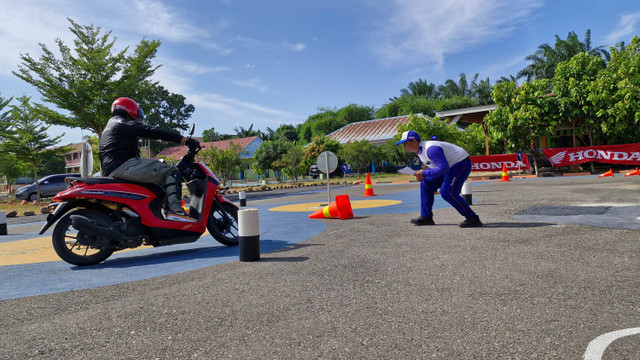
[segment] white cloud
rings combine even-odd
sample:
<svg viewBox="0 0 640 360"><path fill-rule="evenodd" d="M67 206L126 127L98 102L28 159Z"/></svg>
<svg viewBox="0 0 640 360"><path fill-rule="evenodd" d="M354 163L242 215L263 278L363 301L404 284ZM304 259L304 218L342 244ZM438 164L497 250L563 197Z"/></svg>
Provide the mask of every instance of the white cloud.
<svg viewBox="0 0 640 360"><path fill-rule="evenodd" d="M301 43L292 44L287 42L283 42L283 47L287 50L295 52L299 52L305 50L307 46L305 44Z"/></svg>
<svg viewBox="0 0 640 360"><path fill-rule="evenodd" d="M269 108L258 104L247 102L217 94L206 94L202 95L192 95L189 97L194 105L216 110L222 110L230 115L249 118L251 114L262 116L274 116L279 118L282 120L300 119L302 116L286 111Z"/></svg>
<svg viewBox="0 0 640 360"><path fill-rule="evenodd" d="M542 0L461 0L439 1L411 0L394 0L389 18L371 37L371 47L383 63L388 65L397 63L410 64L429 62L438 66L442 65L446 56L485 43L504 37L530 19L532 12L542 4Z"/></svg>
<svg viewBox="0 0 640 360"><path fill-rule="evenodd" d="M254 129L264 129L267 127L276 127L284 123L293 123L301 121L306 117L287 111L275 109L225 96L220 94L208 93L210 94L195 94L185 95L190 103L197 107L193 119L199 123L197 127L200 131L215 127L217 131L224 133L233 133L233 128L237 126L242 126L246 128L254 123Z"/></svg>
<svg viewBox="0 0 640 360"><path fill-rule="evenodd" d="M636 34L635 28L639 21L640 23L640 11L635 13L622 15L619 22L618 27L611 33L607 37L607 43L612 44L624 40L623 38L632 34Z"/></svg>
<svg viewBox="0 0 640 360"><path fill-rule="evenodd" d="M24 0L18 7L8 4L0 4L0 26L0 70L0 76L12 76L10 72L17 69L20 59L20 53L24 54L28 53L35 58L39 57L40 51L39 43L46 43L51 51L58 49L54 42L55 38L61 38L66 44L72 35L67 29L70 25L63 14L53 2L44 1L40 2Z"/></svg>
<svg viewBox="0 0 640 360"><path fill-rule="evenodd" d="M189 17L185 14L182 14L178 8L168 6L159 1L151 0L135 0L134 5L137 11L131 12L137 16L130 23L135 25L139 29L132 29L150 36L156 36L164 40L175 42L197 43L208 49L216 51L222 54L227 55L231 53L232 49L227 48L211 40L209 31L213 29L207 29L185 21ZM217 19L217 28L223 28L227 26L225 19ZM138 19L139 14L144 14L144 19Z"/></svg>
<svg viewBox="0 0 640 360"><path fill-rule="evenodd" d="M195 62L179 60L174 58L163 57L158 59L158 63L163 65L154 73L154 79L169 91L175 93L182 93L191 91L191 84L193 79L207 74L227 72L230 68L223 66L204 66Z"/></svg>
<svg viewBox="0 0 640 360"><path fill-rule="evenodd" d="M252 89L257 90L264 93L268 91L268 87L262 84L260 80L259 79L241 80L236 80L232 79L229 81L235 85L240 87L244 87Z"/></svg>

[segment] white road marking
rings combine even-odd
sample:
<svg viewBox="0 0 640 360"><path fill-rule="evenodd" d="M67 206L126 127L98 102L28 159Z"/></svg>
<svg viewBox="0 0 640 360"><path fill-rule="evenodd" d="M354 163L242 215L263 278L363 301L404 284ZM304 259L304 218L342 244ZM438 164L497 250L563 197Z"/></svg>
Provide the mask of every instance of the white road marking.
<svg viewBox="0 0 640 360"><path fill-rule="evenodd" d="M622 337L633 335L640 334L640 328L631 328L627 329L619 330L607 333L599 336L590 342L585 352L584 356L584 360L601 360L604 353L607 347L614 341Z"/></svg>

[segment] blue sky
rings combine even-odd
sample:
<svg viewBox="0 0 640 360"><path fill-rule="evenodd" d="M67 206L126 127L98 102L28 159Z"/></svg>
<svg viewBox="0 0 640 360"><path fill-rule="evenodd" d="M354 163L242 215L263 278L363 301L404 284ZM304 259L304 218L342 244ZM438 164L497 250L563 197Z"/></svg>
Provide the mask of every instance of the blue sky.
<svg viewBox="0 0 640 360"><path fill-rule="evenodd" d="M335 1L275 0L271 1L211 0L207 1L125 0L66 1L62 0L0 0L0 93L2 97L29 95L39 102L39 95L35 89L10 73L18 68L20 52L40 56L39 42L56 50L55 39L60 38L71 47L73 39L66 17L84 25L92 24L112 33L118 49L133 48L143 38L162 41L154 64L162 65L154 78L169 91L182 94L197 108L190 122L195 123L197 136L210 127L221 133L233 133L236 126L265 130L285 124L300 124L322 107L339 108L353 103L379 108L409 83L421 78L438 85L450 78L457 81L461 72L470 79L478 72L481 79L490 78L492 84L502 76L514 75L528 64L525 58L544 43L553 44L556 34L564 39L574 30L582 41L587 29L591 29L593 46L612 45L620 41L627 42L640 31L640 3L636 0L611 1L591 0L482 0ZM52 126L51 135L66 134L62 143L79 142L88 131Z"/></svg>

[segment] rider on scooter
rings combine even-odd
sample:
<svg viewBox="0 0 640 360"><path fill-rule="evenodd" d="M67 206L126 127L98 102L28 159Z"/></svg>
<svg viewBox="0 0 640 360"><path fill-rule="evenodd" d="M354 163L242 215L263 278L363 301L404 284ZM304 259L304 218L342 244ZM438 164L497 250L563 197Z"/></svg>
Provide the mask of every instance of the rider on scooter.
<svg viewBox="0 0 640 360"><path fill-rule="evenodd" d="M155 183L164 187L167 193L167 205L169 209L166 215L167 220L190 222L198 222L184 211L181 205L181 185L182 177L180 171L174 166L166 164L157 160L140 157L140 151L138 147L138 137L170 141L194 147L200 145L197 140L187 137L183 137L175 132L159 128L153 128L144 124L145 117L143 111L134 100L126 97L120 97L114 101L111 107L112 118L108 122L100 139L99 157L101 162L102 176L108 176L129 181L144 183Z"/></svg>

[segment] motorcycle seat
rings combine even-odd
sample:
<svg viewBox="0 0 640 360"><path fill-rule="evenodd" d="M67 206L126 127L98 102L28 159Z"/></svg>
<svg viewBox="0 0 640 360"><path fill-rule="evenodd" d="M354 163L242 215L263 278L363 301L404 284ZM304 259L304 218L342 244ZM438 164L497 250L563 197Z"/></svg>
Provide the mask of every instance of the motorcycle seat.
<svg viewBox="0 0 640 360"><path fill-rule="evenodd" d="M117 183L128 184L132 184L140 186L150 190L160 198L164 198L166 196L166 192L164 188L158 184L152 183L145 183L135 182L109 177L85 177L81 178L71 178L75 181L79 181L83 182L87 184L110 184Z"/></svg>

